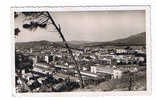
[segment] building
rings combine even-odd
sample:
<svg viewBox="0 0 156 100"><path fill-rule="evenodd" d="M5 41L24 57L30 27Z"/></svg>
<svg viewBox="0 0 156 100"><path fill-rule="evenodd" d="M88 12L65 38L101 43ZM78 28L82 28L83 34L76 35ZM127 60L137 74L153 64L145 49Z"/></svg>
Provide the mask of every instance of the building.
<svg viewBox="0 0 156 100"><path fill-rule="evenodd" d="M54 60L53 57L54 56L48 55L50 56L46 55L44 56L44 60L47 64L48 63Z"/></svg>
<svg viewBox="0 0 156 100"><path fill-rule="evenodd" d="M32 57L33 62L33 66L35 66L35 65L38 61L38 56L34 56L36 57Z"/></svg>
<svg viewBox="0 0 156 100"><path fill-rule="evenodd" d="M113 68L110 66L109 65L105 66L99 66L101 65L97 66L91 66L91 72L94 73L98 73L98 72L102 73L113 74Z"/></svg>
<svg viewBox="0 0 156 100"><path fill-rule="evenodd" d="M36 72L42 73L43 74L52 73L54 70L55 69L54 66L44 63L36 63L33 67L33 71Z"/></svg>
<svg viewBox="0 0 156 100"><path fill-rule="evenodd" d="M112 67L107 65L108 66L91 66L91 73L93 73L98 74L98 73L111 75L113 79L119 79L123 77L125 72L126 74L128 71L128 69L126 68L118 68L115 66Z"/></svg>
<svg viewBox="0 0 156 100"><path fill-rule="evenodd" d="M48 63L49 63L49 56L45 56L45 62Z"/></svg>
<svg viewBox="0 0 156 100"><path fill-rule="evenodd" d="M42 50L30 48L30 53L40 53L41 51Z"/></svg>
<svg viewBox="0 0 156 100"><path fill-rule="evenodd" d="M120 79L122 76L122 71L117 69L114 69L113 72L113 78L116 79Z"/></svg>
<svg viewBox="0 0 156 100"><path fill-rule="evenodd" d="M116 49L116 54L127 54L128 53L126 49Z"/></svg>

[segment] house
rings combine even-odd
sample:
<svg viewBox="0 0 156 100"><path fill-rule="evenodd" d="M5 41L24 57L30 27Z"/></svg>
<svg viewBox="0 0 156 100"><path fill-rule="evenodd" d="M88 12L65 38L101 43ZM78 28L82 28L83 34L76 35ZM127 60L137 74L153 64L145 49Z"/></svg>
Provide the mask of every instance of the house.
<svg viewBox="0 0 156 100"><path fill-rule="evenodd" d="M129 52L125 49L123 49L119 48L121 49L116 49L116 54L127 54Z"/></svg>
<svg viewBox="0 0 156 100"><path fill-rule="evenodd" d="M45 55L44 58L45 62L48 63L53 60L53 56L51 56Z"/></svg>
<svg viewBox="0 0 156 100"><path fill-rule="evenodd" d="M45 62L48 63L49 63L49 56L45 56Z"/></svg>
<svg viewBox="0 0 156 100"><path fill-rule="evenodd" d="M36 52L40 53L41 51L42 50L30 48L30 53L35 53Z"/></svg>
<svg viewBox="0 0 156 100"><path fill-rule="evenodd" d="M36 57L32 57L33 62L33 66L35 66L35 65L38 61L38 56L34 56Z"/></svg>
<svg viewBox="0 0 156 100"><path fill-rule="evenodd" d="M98 64L106 65L110 65L112 60L108 58L104 58L98 61L100 63Z"/></svg>
<svg viewBox="0 0 156 100"><path fill-rule="evenodd" d="M120 79L122 76L122 71L118 69L114 69L113 72L113 78L116 79Z"/></svg>

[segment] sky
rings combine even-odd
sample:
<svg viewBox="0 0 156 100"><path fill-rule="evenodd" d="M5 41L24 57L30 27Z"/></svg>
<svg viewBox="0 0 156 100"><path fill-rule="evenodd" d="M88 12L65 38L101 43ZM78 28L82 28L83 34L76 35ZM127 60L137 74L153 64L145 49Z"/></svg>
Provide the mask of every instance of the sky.
<svg viewBox="0 0 156 100"><path fill-rule="evenodd" d="M67 41L84 41L101 42L110 41L123 38L140 33L146 31L145 22L145 11L141 10L140 11L134 10L136 11L100 11L76 12L50 12L51 16L55 19L56 24L60 24L63 34ZM35 31L31 31L23 28L22 25L25 23L24 18L19 16L14 21L15 27L18 27L21 31L16 39L16 42L20 42L37 41L43 40L54 41L61 41L61 38L59 38L59 34L53 30L55 30L56 29L52 25L48 25L46 29L37 28Z"/></svg>

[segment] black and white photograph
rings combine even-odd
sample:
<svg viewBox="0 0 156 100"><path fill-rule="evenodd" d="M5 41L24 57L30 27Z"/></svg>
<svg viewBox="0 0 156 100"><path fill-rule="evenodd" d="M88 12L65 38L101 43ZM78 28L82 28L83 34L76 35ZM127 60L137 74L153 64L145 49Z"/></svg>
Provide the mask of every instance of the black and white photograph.
<svg viewBox="0 0 156 100"><path fill-rule="evenodd" d="M12 8L12 16L13 52L13 59L12 72L14 92L19 94L26 93L58 93L77 92L75 93L84 92L103 92L101 93L110 92L132 92L149 91L150 79L148 76L150 70L149 37L150 35L147 18L148 18L146 6L144 7L134 7L129 6L127 7L75 7L55 8L34 7Z"/></svg>

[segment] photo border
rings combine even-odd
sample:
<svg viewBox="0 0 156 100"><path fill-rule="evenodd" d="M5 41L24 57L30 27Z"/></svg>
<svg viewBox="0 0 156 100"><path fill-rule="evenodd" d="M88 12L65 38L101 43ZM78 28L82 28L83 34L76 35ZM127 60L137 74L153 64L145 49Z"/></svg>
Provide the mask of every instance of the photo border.
<svg viewBox="0 0 156 100"><path fill-rule="evenodd" d="M137 5L133 6L125 5L112 5L108 6L102 5L104 6L57 6L53 7L47 6L38 6L32 7L34 6L29 6L19 7L21 6L15 7L11 7L11 14L10 18L11 22L11 47L12 45L11 52L11 65L12 63L11 70L11 78L12 92L12 96L18 97L19 96L37 96L35 97L42 96L53 96L58 97L77 96L124 96L143 95L151 95L152 91L152 74L151 55L151 51L152 53L151 46L151 9L150 5ZM25 11L44 11L63 12L70 12L75 11L73 12L80 11L120 11L123 10L127 11L128 10L145 10L146 20L146 53L147 59L146 74L147 90L145 91L116 91L94 92L61 92L57 93L53 92L43 93L16 93L15 86L15 44L14 27L15 29L14 22L14 12L16 11L20 12Z"/></svg>

